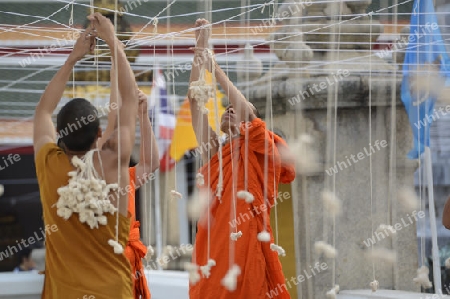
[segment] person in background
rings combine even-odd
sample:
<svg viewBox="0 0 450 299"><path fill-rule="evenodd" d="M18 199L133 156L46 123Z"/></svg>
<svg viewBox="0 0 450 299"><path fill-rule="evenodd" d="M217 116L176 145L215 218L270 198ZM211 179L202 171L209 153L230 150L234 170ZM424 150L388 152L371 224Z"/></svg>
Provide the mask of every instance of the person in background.
<svg viewBox="0 0 450 299"><path fill-rule="evenodd" d="M31 248L23 248L19 253L20 263L13 271L14 273L29 272L33 272L37 273L35 262L33 260L31 256L32 250Z"/></svg>

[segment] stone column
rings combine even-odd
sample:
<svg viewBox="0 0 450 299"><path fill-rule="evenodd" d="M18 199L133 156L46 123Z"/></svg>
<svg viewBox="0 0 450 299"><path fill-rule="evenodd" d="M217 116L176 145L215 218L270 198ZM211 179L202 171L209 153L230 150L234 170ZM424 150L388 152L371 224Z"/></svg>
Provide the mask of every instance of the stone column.
<svg viewBox="0 0 450 299"><path fill-rule="evenodd" d="M375 279L379 281L379 289L390 289L410 291L419 291L419 287L412 282L418 268L416 226L411 211L404 210L398 203L396 191L399 185L413 185L413 174L418 164L405 158L412 145L412 135L407 116L400 99L401 73L375 55L369 56L369 42L375 40L383 29L379 23L370 21L369 15L351 21L352 16L343 16L340 28L334 27L337 20L332 20L335 4L312 4L304 9L303 16L318 16L309 20L307 25L285 27L271 35L274 50L281 61L276 64L277 69L252 82L251 87L244 91L260 112L264 112L267 104L271 102L275 128L281 129L288 139L295 139L301 134L307 134L313 137L314 143L313 147L319 158L320 169L312 170L297 169L298 175L292 187L296 192L295 211L298 239L296 252L298 275L303 274L305 281L297 277L299 298L326 299L326 293L336 284L343 290L370 289L369 283ZM334 191L342 201L342 215L333 220L326 218L320 193L324 190ZM371 261L367 256L372 248L383 248L396 252L396 261L392 264L382 260ZM318 241L334 244L338 252L336 259L316 256L313 244ZM371 1L342 1L342 14L357 14L365 11ZM380 224L393 225L401 229L392 237L377 237L373 234ZM316 263L326 263L328 270L311 272ZM292 44L277 42L281 37L294 39ZM367 238L376 238L375 244L367 246ZM284 55L294 48L292 55ZM335 167L336 173L332 172L331 167Z"/></svg>

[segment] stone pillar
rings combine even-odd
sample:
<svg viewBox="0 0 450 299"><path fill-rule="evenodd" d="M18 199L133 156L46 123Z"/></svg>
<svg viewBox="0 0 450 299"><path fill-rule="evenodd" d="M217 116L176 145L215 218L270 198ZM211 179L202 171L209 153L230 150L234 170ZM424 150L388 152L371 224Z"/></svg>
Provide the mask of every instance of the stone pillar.
<svg viewBox="0 0 450 299"><path fill-rule="evenodd" d="M412 291L421 290L413 282L418 266L418 253L415 221L410 211L406 211L398 204L396 191L399 186L406 185L413 186L413 174L418 164L405 158L413 143L408 119L400 99L401 74L393 67L374 55L369 57L368 43L375 40L383 29L377 21L370 24L370 16L350 21L351 16L344 16L341 20L349 20L337 28L332 28L336 21L322 16L333 17L335 3L325 4L313 4L303 10L303 15L319 17L308 19L308 25L286 27L272 34L271 39L282 36L286 37L302 30L303 34L297 34L292 44L273 42L273 49L281 61L276 64L278 71L269 72L254 81L245 92L260 112L264 112L267 104L272 103L274 127L282 130L288 139L295 139L301 134L311 135L314 140L314 150L318 154L321 167L315 171L297 170L298 175L292 186L296 193L295 207L297 240L297 275L304 275L304 281L298 278L299 298L326 299L326 293L336 284L343 290L370 289L369 283L375 279L379 281L379 289L390 289ZM342 201L342 215L333 220L325 217L323 204L320 195L323 190L333 190ZM395 251L397 256L395 263L391 264L381 260L373 262L367 257L372 248L383 248ZM334 244L338 254L335 260L315 255L314 243L318 241ZM342 14L357 14L365 11L371 1L342 1ZM378 238L373 234L380 224L392 225L401 228L393 237ZM327 264L327 270L313 273L311 269L317 262ZM294 55L279 55L295 47ZM376 238L375 244L367 246L367 238ZM337 52L337 45L345 51ZM335 166L336 174L329 169ZM340 29L340 38L335 35Z"/></svg>

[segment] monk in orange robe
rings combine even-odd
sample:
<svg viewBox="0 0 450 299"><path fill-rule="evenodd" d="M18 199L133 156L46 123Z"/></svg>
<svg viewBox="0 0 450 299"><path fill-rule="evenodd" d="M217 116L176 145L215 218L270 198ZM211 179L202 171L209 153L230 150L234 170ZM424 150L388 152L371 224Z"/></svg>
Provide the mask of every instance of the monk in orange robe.
<svg viewBox="0 0 450 299"><path fill-rule="evenodd" d="M52 79L42 96L35 110L33 140L37 178L38 178L45 227L49 229L46 235L46 248L45 275L42 298L48 299L94 297L98 299L109 299L114 298L133 299L132 278L130 274L130 265L124 254L120 254L120 249L125 247L128 241L130 222L128 215L128 195L120 192L110 191L107 197L91 198L90 202L107 201L111 211L103 215L107 217L97 228L81 222L81 214L73 210L72 214L60 214L61 208L57 204L63 195L59 193L61 187L68 188L69 176L77 168L72 164L75 158L92 157L92 161L86 164L87 169L95 170L97 180L101 180L108 184L118 184L119 190L126 187L129 183L128 166L133 148L138 104L138 96L134 75L122 47L118 47L120 42L115 35L114 27L110 21L99 13L89 16L91 26L81 34L65 63ZM89 52L94 50L96 35L104 40L117 62L117 66L121 71L118 76L119 92L123 99L123 105L118 112L120 116L120 127L114 132L105 148L98 150L96 144L102 133L98 111L88 100L79 98L73 99L61 108L57 116L57 128L59 139L57 143L52 119L52 115L60 100L75 64ZM83 188L65 190L74 195L81 194L85 200ZM118 223L116 239L116 221L118 217ZM85 184L79 179L76 184ZM119 160L122 166L117 168Z"/></svg>
<svg viewBox="0 0 450 299"><path fill-rule="evenodd" d="M130 262L133 279L133 294L135 299L150 299L151 297L144 271L142 260L147 254L147 248L140 239L140 222L136 221L135 200L135 191L139 188L146 182L150 174L154 172L159 166L159 154L156 141L149 118L147 104L147 97L142 91L138 90L139 94L138 117L141 130L140 157L139 163L135 166L129 168L130 185L128 195L128 210L130 217L130 230L129 239L124 253ZM108 138L114 131L117 124L116 109L110 109L108 115L108 123L101 140L99 140L98 147L101 148L108 143ZM115 76L115 68L112 59L112 63L110 72L111 82L110 107L114 107L114 104L120 105L121 101L120 97L117 93L116 80L114 80Z"/></svg>
<svg viewBox="0 0 450 299"><path fill-rule="evenodd" d="M208 70L215 69L215 77L227 94L231 104L227 107L221 119L220 130L228 135L222 146L222 165L220 162L219 147L219 138L208 124L207 116L201 112L201 108L191 89L189 94L193 127L199 144L207 144L210 151L202 154L203 166L199 171L203 176L205 184L201 187L209 191L209 210L199 219L192 262L199 266L206 266L209 259L215 260L208 276L201 272L202 277L196 282L191 282L189 294L191 299L261 299L267 297L271 290L280 290L275 298L290 299L277 252L271 250L270 246L274 241L270 223L270 210L275 204L279 183L289 183L296 177L292 159L286 159L287 145L280 137L267 130L265 123L258 117L256 109L244 97L232 83L217 63L210 59L204 50L208 46L209 29L204 28L196 31L197 43L191 75L191 83L198 80L202 62ZM234 286L226 282L232 264L239 267ZM237 198L237 192L243 190L249 192L254 198L252 202ZM208 22L202 19L197 21L196 26L207 26ZM258 236L261 232L266 237L261 242ZM223 180L221 183L220 170L221 164L223 173ZM231 233L241 234L232 240Z"/></svg>

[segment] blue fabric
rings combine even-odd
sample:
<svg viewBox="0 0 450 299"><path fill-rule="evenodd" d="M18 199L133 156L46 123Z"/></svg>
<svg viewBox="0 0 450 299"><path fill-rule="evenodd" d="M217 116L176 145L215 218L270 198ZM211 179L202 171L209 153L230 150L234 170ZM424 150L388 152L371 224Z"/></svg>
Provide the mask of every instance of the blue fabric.
<svg viewBox="0 0 450 299"><path fill-rule="evenodd" d="M413 133L414 139L414 147L408 154L408 158L413 159L418 159L423 152L425 147L429 147L430 137L430 129L433 119L433 114L436 115L434 108L436 91L429 93L424 91L418 92L414 90L410 83L411 78L420 80L420 76L427 76L426 73L421 74L416 71L419 66L426 64L439 63L440 75L446 77L446 85L450 87L450 63L445 46L445 42L442 38L433 6L433 1L427 0L415 0L413 11L410 24L410 34L408 38L409 43L406 52L403 68L403 79L401 89L401 98L406 110Z"/></svg>

